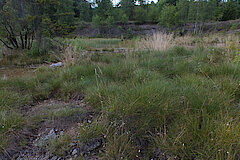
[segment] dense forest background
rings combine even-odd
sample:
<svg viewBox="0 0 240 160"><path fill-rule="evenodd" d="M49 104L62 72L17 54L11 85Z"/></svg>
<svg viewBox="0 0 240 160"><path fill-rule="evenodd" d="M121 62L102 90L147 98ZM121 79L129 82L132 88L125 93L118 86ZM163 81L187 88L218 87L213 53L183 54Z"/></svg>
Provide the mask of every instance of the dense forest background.
<svg viewBox="0 0 240 160"><path fill-rule="evenodd" d="M125 24L131 21L142 24L143 23L157 23L165 27L178 26L184 27L188 23L194 23L194 32L198 32L203 27L205 22L214 21L224 21L238 19L240 16L240 2L231 0L230 1L214 0L201 0L197 1L191 0L160 0L156 3L150 3L145 0L141 0L137 1L133 0L122 0L117 4L113 4L111 0L96 0L91 2L84 0L1 0L0 3L0 37L0 41L8 48L12 49L16 48L31 49L33 42L35 39L41 42L42 37L51 37L66 35L70 32L73 31L76 26L84 22L92 22L92 25L96 28L103 26L111 28L114 24L119 23Z"/></svg>

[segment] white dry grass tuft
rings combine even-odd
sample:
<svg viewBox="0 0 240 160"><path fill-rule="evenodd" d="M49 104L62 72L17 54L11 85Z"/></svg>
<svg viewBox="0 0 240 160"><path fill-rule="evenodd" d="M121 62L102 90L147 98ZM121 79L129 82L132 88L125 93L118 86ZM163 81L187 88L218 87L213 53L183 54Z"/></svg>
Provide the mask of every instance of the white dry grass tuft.
<svg viewBox="0 0 240 160"><path fill-rule="evenodd" d="M72 46L72 44L68 44L63 50L61 56L56 58L58 59L58 60L63 63L64 67L68 67L74 65L77 61L79 53L78 54L76 46Z"/></svg>
<svg viewBox="0 0 240 160"><path fill-rule="evenodd" d="M156 32L151 36L143 38L140 40L136 42L136 48L139 50L161 51L165 51L175 46L183 46L188 48L199 47L208 47L225 48L229 49L229 46L231 49L234 42L235 46L239 43L240 36L236 34L224 35L226 34L216 34L196 36L195 37L190 35L180 36L174 36L173 34L160 32Z"/></svg>
<svg viewBox="0 0 240 160"><path fill-rule="evenodd" d="M174 45L174 41L173 34L169 34L161 32L156 32L158 33L154 33L153 35L146 38L142 39L138 42L137 43L137 48L141 50L141 49L145 49L155 51L165 51L173 47Z"/></svg>

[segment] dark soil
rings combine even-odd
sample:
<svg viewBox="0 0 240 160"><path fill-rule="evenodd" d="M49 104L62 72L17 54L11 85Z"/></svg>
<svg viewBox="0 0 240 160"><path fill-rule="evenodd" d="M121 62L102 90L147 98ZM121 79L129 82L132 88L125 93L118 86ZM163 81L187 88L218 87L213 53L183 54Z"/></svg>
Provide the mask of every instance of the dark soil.
<svg viewBox="0 0 240 160"><path fill-rule="evenodd" d="M159 31L164 32L168 31L169 32L173 32L180 35L185 34L189 34L193 33L194 28L194 24L188 24L184 27L176 27L168 28L152 23L139 24L132 22L127 23L129 24L122 24L120 23L111 28L104 26L100 27L99 29L95 28L89 23L79 25L75 31L74 30L74 35L81 37L113 37L130 38L134 36L149 35ZM238 32L240 32L240 19L236 20L217 22L211 22L205 23L203 29L203 33L227 32L233 33Z"/></svg>
<svg viewBox="0 0 240 160"><path fill-rule="evenodd" d="M44 148L45 147L36 146L36 142L37 140L47 136L50 132L54 131L54 135L58 136L64 134L71 135L73 139L77 134L76 130L79 123L88 123L94 117L94 113L88 105L84 102L82 94L77 97L72 101L67 103L63 101L59 100L53 99L46 100L32 106L27 106L22 110L23 114L27 121L24 127L18 132L13 134L12 142L10 144L9 148L5 149L4 155L0 155L0 160L21 159L21 160L43 159L47 159L56 158L56 156ZM70 114L66 113L70 111Z"/></svg>

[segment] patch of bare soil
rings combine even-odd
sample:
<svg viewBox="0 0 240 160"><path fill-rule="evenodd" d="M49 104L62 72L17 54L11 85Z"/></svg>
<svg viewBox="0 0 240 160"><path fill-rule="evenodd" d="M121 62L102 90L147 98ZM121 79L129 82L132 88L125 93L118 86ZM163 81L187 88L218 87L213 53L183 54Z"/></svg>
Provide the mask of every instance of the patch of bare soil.
<svg viewBox="0 0 240 160"><path fill-rule="evenodd" d="M26 119L26 124L20 132L14 133L14 137L8 149L5 150L5 155L0 156L0 160L7 160L11 159L22 160L36 160L53 159L51 160L70 159L75 158L82 152L94 150L94 149L99 147L102 143L101 139L93 139L92 141L85 144L81 144L80 148L75 141L77 138L77 131L79 124L91 122L95 115L91 108L83 100L84 96L78 95L75 99L70 102L65 102L60 100L52 99L46 100L32 106L27 106L22 110L23 114ZM65 136L68 136L71 142L69 147L61 156L54 154L47 146L53 141L55 141ZM89 156L85 159L93 158L95 156ZM53 151L55 146L52 146Z"/></svg>

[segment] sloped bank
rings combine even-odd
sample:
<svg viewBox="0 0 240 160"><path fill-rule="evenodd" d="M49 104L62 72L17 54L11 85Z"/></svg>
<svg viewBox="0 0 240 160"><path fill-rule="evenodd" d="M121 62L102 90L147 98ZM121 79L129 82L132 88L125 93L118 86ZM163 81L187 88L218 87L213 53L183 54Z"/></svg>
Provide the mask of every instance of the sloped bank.
<svg viewBox="0 0 240 160"><path fill-rule="evenodd" d="M135 22L130 22L126 24L117 23L112 27L102 26L98 28L92 27L94 26L90 23L83 23L77 27L75 31L74 30L74 35L81 37L120 37L131 38L132 36L136 36L147 35L152 34L156 32L173 32L179 35L184 35L182 34L190 33L190 34L194 32L194 24L190 23L188 24L184 27L176 27L168 28L161 26L156 23L149 23L139 24ZM204 23L203 32L204 33L228 32L233 33L240 32L240 19L236 20L217 22L212 22Z"/></svg>

